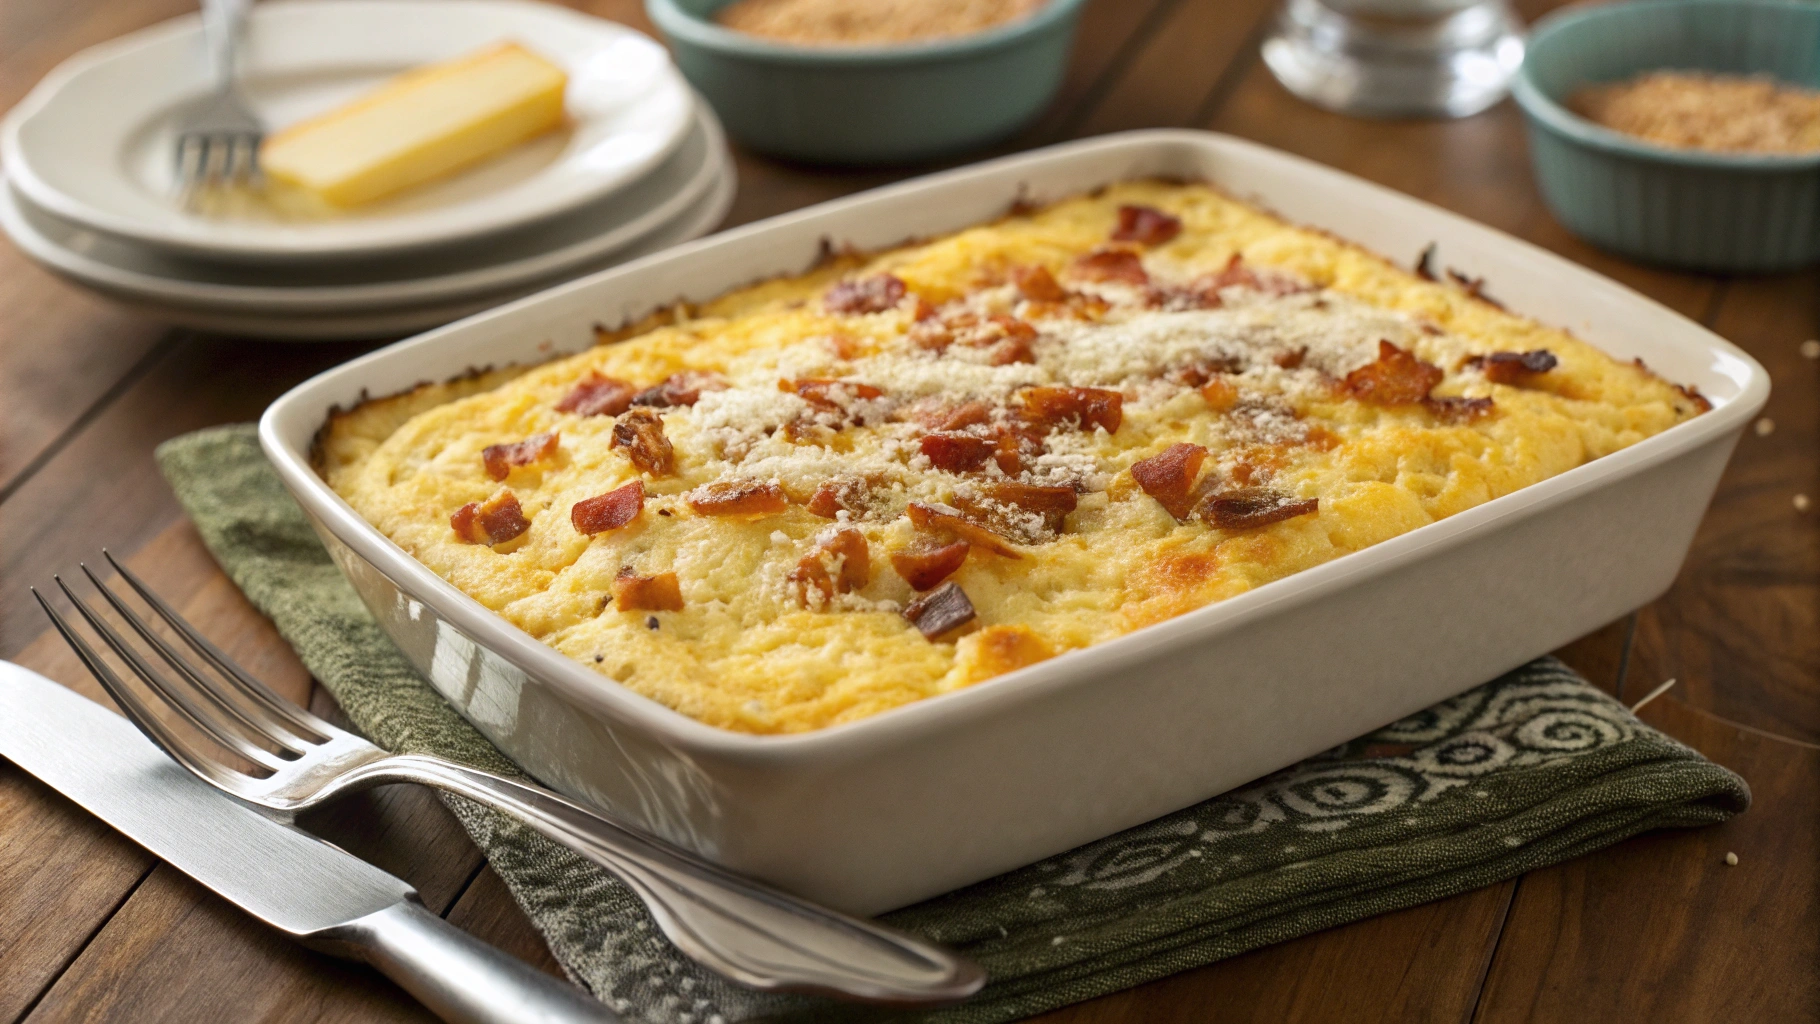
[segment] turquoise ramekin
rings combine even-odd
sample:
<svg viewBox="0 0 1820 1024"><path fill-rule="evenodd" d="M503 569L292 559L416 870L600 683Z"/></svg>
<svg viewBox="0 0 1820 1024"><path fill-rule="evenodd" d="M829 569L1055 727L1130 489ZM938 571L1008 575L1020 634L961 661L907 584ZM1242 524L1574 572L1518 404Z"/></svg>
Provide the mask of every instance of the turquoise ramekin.
<svg viewBox="0 0 1820 1024"><path fill-rule="evenodd" d="M780 43L733 31L711 21L712 14L730 0L646 0L646 11L668 41L679 69L716 110L730 135L749 148L782 157L819 163L874 164L914 162L960 153L1006 137L1033 120L1051 101L1063 78L1083 0L1051 0L1028 17L990 30L958 37L904 45L815 47Z"/></svg>
<svg viewBox="0 0 1820 1024"><path fill-rule="evenodd" d="M1666 69L1768 75L1795 86L1820 87L1820 5L1788 0L1636 0L1626 3L1558 12L1536 24L1513 92L1526 117L1534 169L1545 200L1565 227L1595 245L1639 261L1707 271L1764 272L1787 270L1820 261L1820 154L1788 155L1724 154L1655 146L1599 126L1567 110L1563 100L1583 86L1626 79L1642 72Z"/></svg>

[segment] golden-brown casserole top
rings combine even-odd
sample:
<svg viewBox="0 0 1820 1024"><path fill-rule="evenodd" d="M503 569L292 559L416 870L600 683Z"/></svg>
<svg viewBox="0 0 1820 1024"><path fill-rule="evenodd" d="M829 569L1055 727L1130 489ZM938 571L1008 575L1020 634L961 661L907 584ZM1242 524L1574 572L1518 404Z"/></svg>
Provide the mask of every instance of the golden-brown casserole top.
<svg viewBox="0 0 1820 1024"><path fill-rule="evenodd" d="M1705 402L1647 372L1477 297L1477 284L1426 280L1322 233L1296 228L1205 186L1138 181L876 256L838 258L802 276L769 281L614 335L592 350L529 369L500 371L369 403L333 419L321 442L321 472L363 517L440 575L544 642L642 694L715 726L750 732L797 732L857 719L1132 631L1417 528L1630 445L1700 412Z"/></svg>

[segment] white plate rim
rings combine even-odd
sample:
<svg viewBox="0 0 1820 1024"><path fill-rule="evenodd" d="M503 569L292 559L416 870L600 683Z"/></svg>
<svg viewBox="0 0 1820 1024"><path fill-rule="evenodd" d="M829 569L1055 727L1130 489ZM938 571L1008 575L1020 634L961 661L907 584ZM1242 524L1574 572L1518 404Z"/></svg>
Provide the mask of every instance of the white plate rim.
<svg viewBox="0 0 1820 1024"><path fill-rule="evenodd" d="M182 306L113 291L105 286L77 279L55 266L46 268L86 289L144 315L180 327L214 334L238 335L297 344L322 343L399 337L440 326L564 282L564 276L526 283L495 294L417 305L301 315L255 310L238 311ZM643 258L706 235L726 217L735 195L735 179L731 174L719 178L708 195L700 199L692 216L688 211L621 250L602 256L603 263L587 267L582 273L591 273L624 262ZM9 205L0 199L0 211Z"/></svg>
<svg viewBox="0 0 1820 1024"><path fill-rule="evenodd" d="M364 285L255 286L180 279L119 266L70 248L32 224L18 204L31 202L12 181L10 169L0 169L0 227L34 259L84 283L106 288L113 294L187 309L237 309L249 313L291 312L305 315L354 308L377 310L415 304L455 303L475 294L495 293L550 277L633 247L683 214L719 183L735 174L719 123L705 105L698 107L697 118L707 138L707 159L676 193L628 222L600 235L564 247L515 260L437 275ZM61 220L53 210L38 213Z"/></svg>
<svg viewBox="0 0 1820 1024"><path fill-rule="evenodd" d="M35 170L21 137L27 125L73 81L107 63L200 31L200 16L189 13L84 49L56 66L0 122L0 161L5 163L16 188L44 210L98 232L194 256L284 262L322 259L355 252L365 255L400 252L475 238L559 215L634 182L663 161L683 142L694 119L681 116L665 142L642 159L600 179L592 189L573 192L560 201L526 205L515 211L443 217L444 208L382 221L332 222L336 232L322 231L320 237L277 236L272 232L242 231L196 218L158 222L109 211L62 190ZM519 9L546 18L571 20L579 29L602 34L634 37L663 48L643 33L623 24L536 0L462 0L454 4L432 0L268 0L252 9L252 18L311 8L332 8L339 16L365 8L419 5L447 10L465 8ZM659 76L696 106L701 106L665 51L667 63Z"/></svg>

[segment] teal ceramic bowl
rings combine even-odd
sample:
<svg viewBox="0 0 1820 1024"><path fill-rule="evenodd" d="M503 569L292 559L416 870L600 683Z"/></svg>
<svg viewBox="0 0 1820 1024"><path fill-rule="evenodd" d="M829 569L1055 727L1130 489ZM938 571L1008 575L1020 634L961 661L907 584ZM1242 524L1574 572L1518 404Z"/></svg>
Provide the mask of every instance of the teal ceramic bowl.
<svg viewBox="0 0 1820 1024"><path fill-rule="evenodd" d="M886 46L809 47L775 42L726 29L710 19L729 0L646 0L646 11L668 41L678 67L716 110L730 135L749 148L787 158L821 163L874 164L914 162L960 153L1006 137L1034 119L1049 103L1062 81L1083 0L1051 0L1028 17L985 32L922 43Z"/></svg>
<svg viewBox="0 0 1820 1024"><path fill-rule="evenodd" d="M1593 244L1636 260L1705 271L1760 272L1787 270L1820 261L1820 153L1801 155L1724 154L1655 146L1604 128L1569 112L1563 101L1582 86L1625 79L1646 71L1666 69L1768 75L1788 84L1820 88L1820 5L1782 0L1642 0L1554 14L1536 25L1513 92L1526 117L1535 172L1545 199L1563 225Z"/></svg>

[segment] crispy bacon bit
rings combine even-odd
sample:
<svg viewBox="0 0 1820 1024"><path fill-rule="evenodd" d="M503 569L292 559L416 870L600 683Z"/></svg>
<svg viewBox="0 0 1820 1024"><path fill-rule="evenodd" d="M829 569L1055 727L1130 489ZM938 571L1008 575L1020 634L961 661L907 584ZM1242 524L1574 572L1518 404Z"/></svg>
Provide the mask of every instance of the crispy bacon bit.
<svg viewBox="0 0 1820 1024"><path fill-rule="evenodd" d="M1423 400L1423 406L1440 419L1450 422L1472 422L1490 415L1494 408L1494 400L1488 397L1439 397L1431 396Z"/></svg>
<svg viewBox="0 0 1820 1024"><path fill-rule="evenodd" d="M848 479L825 482L814 492L806 506L808 511L820 517L830 519L838 518L838 513L844 510L854 515L859 515L865 510L867 502L867 486L863 481Z"/></svg>
<svg viewBox="0 0 1820 1024"><path fill-rule="evenodd" d="M822 518L835 519L844 506L839 496L839 490L833 483L821 485L806 504L806 508L810 513Z"/></svg>
<svg viewBox="0 0 1820 1024"><path fill-rule="evenodd" d="M1228 287L1239 287L1260 288L1262 283L1257 274L1245 265L1241 254L1235 252L1229 259L1227 264L1211 282L1212 287L1216 290Z"/></svg>
<svg viewBox="0 0 1820 1024"><path fill-rule="evenodd" d="M1211 286L1204 279L1191 282L1188 288L1175 292L1181 303L1190 307L1209 310L1223 308L1224 301L1217 288Z"/></svg>
<svg viewBox="0 0 1820 1024"><path fill-rule="evenodd" d="M1042 516L1045 531L1058 534L1063 529L1065 516L1077 508L1078 496L1072 487L1027 484L1013 481L1005 481L982 486L979 497L1002 506L1009 506ZM962 496L956 499L957 506L967 513L983 521L992 522L996 517L990 509L982 508L980 501Z"/></svg>
<svg viewBox="0 0 1820 1024"><path fill-rule="evenodd" d="M903 614L926 638L933 640L974 620L977 612L958 584L947 582L914 601L904 609Z"/></svg>
<svg viewBox="0 0 1820 1024"><path fill-rule="evenodd" d="M927 321L915 323L907 334L911 342L924 349L937 352L945 352L956 340L954 331L947 325L939 321L931 319Z"/></svg>
<svg viewBox="0 0 1820 1024"><path fill-rule="evenodd" d="M1431 242L1420 253L1414 267L1415 274L1422 279L1433 282L1439 280L1433 269L1432 263L1437 251L1437 243Z"/></svg>
<svg viewBox="0 0 1820 1024"><path fill-rule="evenodd" d="M909 502L907 512L914 526L921 530L946 533L1007 558L1016 559L1023 557L1009 544L1008 539L979 523L957 512L949 511L919 502Z"/></svg>
<svg viewBox="0 0 1820 1024"><path fill-rule="evenodd" d="M1431 389L1442 381L1444 373L1440 368L1422 361L1408 351L1402 349L1387 340L1380 340L1378 360L1354 370L1345 377L1344 384L1347 390L1360 399L1370 403L1389 406L1419 403L1426 399Z"/></svg>
<svg viewBox="0 0 1820 1024"><path fill-rule="evenodd" d="M1037 329L1030 323L1005 314L993 314L983 318L971 312L961 311L944 316L940 320L915 325L909 333L910 340L920 347L943 353L956 342L977 348L997 348L1012 353L1031 353L1030 343L1038 336ZM1033 354L1029 360L1012 357L993 364L1002 365L1017 361L1033 361Z"/></svg>
<svg viewBox="0 0 1820 1024"><path fill-rule="evenodd" d="M1023 389L1016 394L1023 417L1036 426L1047 429L1066 423L1076 425L1083 431L1102 426L1108 433L1116 433L1122 421L1122 396L1119 392L1097 388L1032 386Z"/></svg>
<svg viewBox="0 0 1820 1024"><path fill-rule="evenodd" d="M631 383L603 376L591 370L587 377L563 398L556 406L557 411L577 414L581 416L617 416L630 407L638 389Z"/></svg>
<svg viewBox="0 0 1820 1024"><path fill-rule="evenodd" d="M842 280L832 287L823 296L824 307L830 312L838 314L861 314L878 313L895 308L908 292L905 283L893 274L881 274L866 278Z"/></svg>
<svg viewBox="0 0 1820 1024"><path fill-rule="evenodd" d="M1308 347L1304 345L1292 350L1286 350L1278 353L1272 357L1272 362L1281 369L1296 369L1302 366L1306 359L1308 352Z"/></svg>
<svg viewBox="0 0 1820 1024"><path fill-rule="evenodd" d="M1034 340L1038 336L1038 332L1034 325L1009 315L1001 314L994 314L987 317L987 322L997 330L986 332L1007 339L1026 341ZM975 344L986 344L998 339L989 337L977 340Z"/></svg>
<svg viewBox="0 0 1820 1024"><path fill-rule="evenodd" d="M844 411L847 403L857 399L877 399L884 395L878 387L858 382L833 379L800 379L795 380L779 380L779 387L781 391L797 394L810 404L823 411Z"/></svg>
<svg viewBox="0 0 1820 1024"><path fill-rule="evenodd" d="M1507 351L1501 351L1473 357L1466 361L1463 368L1473 368L1479 370L1487 380L1495 383L1516 386L1524 386L1532 382L1534 378L1555 368L1558 364L1557 358L1549 350L1538 349L1520 353Z"/></svg>
<svg viewBox="0 0 1820 1024"><path fill-rule="evenodd" d="M1193 486L1208 452L1203 446L1190 443L1175 443L1159 454L1135 463L1131 468L1132 476L1143 490L1155 499L1177 520L1186 520L1192 510Z"/></svg>
<svg viewBox="0 0 1820 1024"><path fill-rule="evenodd" d="M1066 301L1059 303L1029 303L1024 312L1033 319L1068 317L1081 322L1094 322L1103 317L1111 308L1110 302L1098 296L1070 293Z"/></svg>
<svg viewBox="0 0 1820 1024"><path fill-rule="evenodd" d="M581 500L572 505L571 516L572 524L578 533L589 536L621 528L632 522L642 512L644 500L644 486L642 481L634 480L626 485L598 496Z"/></svg>
<svg viewBox="0 0 1820 1024"><path fill-rule="evenodd" d="M953 337L971 347L989 349L988 363L997 367L1019 363L1035 363L1035 356L1032 343L1038 334L1035 326L1009 315L993 314L978 324L957 330Z"/></svg>
<svg viewBox="0 0 1820 1024"><path fill-rule="evenodd" d="M1172 382L1191 387L1200 387L1224 375L1242 373L1247 367L1246 359L1238 355L1221 355L1216 357L1198 359L1194 362L1170 370L1166 376Z"/></svg>
<svg viewBox="0 0 1820 1024"><path fill-rule="evenodd" d="M681 611L684 607L678 579L674 572L664 572L649 576L639 576L630 567L622 568L610 586L617 609L621 611Z"/></svg>
<svg viewBox="0 0 1820 1024"><path fill-rule="evenodd" d="M1300 499L1268 488L1251 487L1211 494L1200 506L1199 513L1212 527L1228 530L1254 528L1317 512L1319 499Z"/></svg>
<svg viewBox="0 0 1820 1024"><path fill-rule="evenodd" d="M1506 308L1501 302L1489 296L1485 291L1485 281L1484 277L1474 278L1450 266L1446 271L1446 275L1470 297L1498 309L1502 310Z"/></svg>
<svg viewBox="0 0 1820 1024"><path fill-rule="evenodd" d="M1120 205L1118 212L1118 226L1110 236L1113 241L1136 242L1150 247L1164 244L1176 237L1182 230L1183 224L1178 218L1149 206L1137 205Z"/></svg>
<svg viewBox="0 0 1820 1024"><path fill-rule="evenodd" d="M892 553L890 559L897 573L917 591L925 591L935 586L960 568L970 549L970 545L963 540L940 546L919 546Z"/></svg>
<svg viewBox="0 0 1820 1024"><path fill-rule="evenodd" d="M1068 297L1068 292L1062 288L1053 275L1047 268L1040 266L1025 267L1019 266L1011 270L1012 281L1023 297L1032 301L1057 303L1065 301Z"/></svg>
<svg viewBox="0 0 1820 1024"><path fill-rule="evenodd" d="M672 445L665 435L661 415L648 409L640 408L625 413L614 425L609 449L625 449L633 465L643 472L656 476L670 475L674 470L674 454Z"/></svg>
<svg viewBox="0 0 1820 1024"><path fill-rule="evenodd" d="M994 460L1001 471L1008 476L1018 476L1023 470L1023 457L1027 448L1034 451L1040 447L1038 443L1015 430L1010 428L1000 428L996 430Z"/></svg>
<svg viewBox="0 0 1820 1024"><path fill-rule="evenodd" d="M1071 265L1074 275L1085 280L1100 282L1121 282L1139 286L1149 285L1149 277L1143 266L1139 254L1129 249L1100 249L1079 258Z"/></svg>
<svg viewBox="0 0 1820 1024"><path fill-rule="evenodd" d="M1686 386L1678 384L1670 384L1676 391L1691 401L1697 413L1704 413L1710 411L1713 407L1709 399L1700 393L1696 386ZM1637 362L1641 364L1640 358Z"/></svg>
<svg viewBox="0 0 1820 1024"><path fill-rule="evenodd" d="M1210 380L1200 388L1200 393L1211 409L1217 412L1224 412L1236 407L1240 396L1237 387L1228 379L1221 375Z"/></svg>
<svg viewBox="0 0 1820 1024"><path fill-rule="evenodd" d="M919 443L922 454L929 458L935 468L944 472L959 473L969 472L980 468L994 453L997 446L992 439L959 433L933 433L922 437Z"/></svg>
<svg viewBox="0 0 1820 1024"><path fill-rule="evenodd" d="M549 458L557 449L560 437L555 431L535 434L519 442L488 446L483 450L482 457L487 474L496 481L506 479L513 468L526 465Z"/></svg>
<svg viewBox="0 0 1820 1024"><path fill-rule="evenodd" d="M673 374L660 383L637 394L633 400L632 405L663 408L693 406L703 392L725 390L728 384L714 372L689 370Z"/></svg>
<svg viewBox="0 0 1820 1024"><path fill-rule="evenodd" d="M821 604L837 593L848 593L865 587L870 580L870 557L868 545L861 531L849 527L836 530L832 536L821 541L814 550L802 558L786 579L800 587L805 603L811 603L810 590L819 591Z"/></svg>
<svg viewBox="0 0 1820 1024"><path fill-rule="evenodd" d="M697 513L708 516L765 515L781 513L788 508L788 499L781 487L775 483L748 479L712 483L696 489L686 496L686 503Z"/></svg>
<svg viewBox="0 0 1820 1024"><path fill-rule="evenodd" d="M1016 364L1032 364L1036 362L1036 356L1029 341L1019 337L1011 337L999 342L993 346L987 361L991 366L1004 366Z"/></svg>
<svg viewBox="0 0 1820 1024"><path fill-rule="evenodd" d="M914 421L933 431L956 431L970 426L986 424L991 420L991 408L984 402L973 401L950 407L937 401L929 401L911 408L908 413Z"/></svg>
<svg viewBox="0 0 1820 1024"><path fill-rule="evenodd" d="M530 526L515 495L510 490L505 490L484 502L471 502L464 505L451 515L450 524L455 533L465 542L488 545L502 544L523 534Z"/></svg>
<svg viewBox="0 0 1820 1024"><path fill-rule="evenodd" d="M1271 295L1286 295L1312 290L1313 286L1286 273L1265 271L1262 275L1245 264L1242 255L1235 253L1217 274L1204 275L1191 283L1190 289L1198 295L1203 305L1216 309L1221 303L1218 292L1227 287L1241 287L1259 290Z"/></svg>

